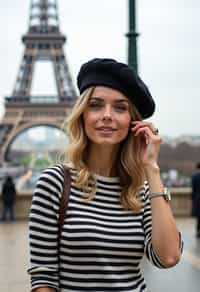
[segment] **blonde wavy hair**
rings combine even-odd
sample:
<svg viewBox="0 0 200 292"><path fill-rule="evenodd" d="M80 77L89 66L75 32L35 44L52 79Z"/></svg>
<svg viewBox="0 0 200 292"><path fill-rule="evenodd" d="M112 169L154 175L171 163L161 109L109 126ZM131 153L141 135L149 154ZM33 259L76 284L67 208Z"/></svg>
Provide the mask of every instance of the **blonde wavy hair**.
<svg viewBox="0 0 200 292"><path fill-rule="evenodd" d="M76 183L75 181L76 186L82 189L86 200L91 200L96 195L96 178L88 169L87 163L89 140L85 133L83 121L83 113L87 106L90 98L91 97L95 87L90 87L83 92L73 108L71 113L63 125L65 131L67 131L69 142L64 154L64 164L70 168L75 168L78 173ZM140 137L134 137L132 133L128 133L127 137L122 141L119 148L120 158L116 163L117 174L120 179L120 183L122 187L121 200L121 204L125 209L132 210L137 213L141 208L141 202L139 198L139 192L144 182L144 170L141 158L142 141ZM130 105L130 113L133 120L141 120L141 117L137 110L131 102Z"/></svg>

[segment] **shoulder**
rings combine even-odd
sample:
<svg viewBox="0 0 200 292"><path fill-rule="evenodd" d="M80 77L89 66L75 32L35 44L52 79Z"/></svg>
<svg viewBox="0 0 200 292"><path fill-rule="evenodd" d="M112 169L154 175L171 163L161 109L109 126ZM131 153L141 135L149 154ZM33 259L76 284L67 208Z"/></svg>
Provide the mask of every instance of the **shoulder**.
<svg viewBox="0 0 200 292"><path fill-rule="evenodd" d="M196 177L199 178L200 178L200 172L199 170L196 174Z"/></svg>
<svg viewBox="0 0 200 292"><path fill-rule="evenodd" d="M63 165L61 164L57 164L50 166L43 170L41 174L41 176L44 175L44 176L47 175L51 177L55 177L59 180L60 178L62 181L63 175Z"/></svg>
<svg viewBox="0 0 200 292"><path fill-rule="evenodd" d="M63 168L62 164L57 164L52 166L51 166L43 170L39 177L38 182L37 180L36 190L38 187L41 188L49 189L60 192L62 191L64 178L63 172Z"/></svg>
<svg viewBox="0 0 200 292"><path fill-rule="evenodd" d="M192 179L193 182L196 181L200 180L200 172L196 172L198 173L193 174Z"/></svg>
<svg viewBox="0 0 200 292"><path fill-rule="evenodd" d="M32 204L32 205L31 209L33 213L37 210L42 214L42 212L51 216L53 211L57 215L59 211L60 201L62 196L63 188L64 177L63 174L63 167L61 164L57 164L47 168L42 171L37 181L36 186L33 193Z"/></svg>

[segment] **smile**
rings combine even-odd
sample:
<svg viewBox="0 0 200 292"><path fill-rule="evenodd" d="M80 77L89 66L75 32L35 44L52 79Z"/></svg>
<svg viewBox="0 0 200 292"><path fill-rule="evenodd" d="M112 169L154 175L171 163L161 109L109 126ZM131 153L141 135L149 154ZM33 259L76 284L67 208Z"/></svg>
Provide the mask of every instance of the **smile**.
<svg viewBox="0 0 200 292"><path fill-rule="evenodd" d="M116 131L118 130L113 128L107 127L100 127L102 128L97 128L96 130L101 133L104 134L111 134Z"/></svg>
<svg viewBox="0 0 200 292"><path fill-rule="evenodd" d="M100 130L105 131L116 131L117 129L109 127L101 127L96 129L98 130L102 131Z"/></svg>

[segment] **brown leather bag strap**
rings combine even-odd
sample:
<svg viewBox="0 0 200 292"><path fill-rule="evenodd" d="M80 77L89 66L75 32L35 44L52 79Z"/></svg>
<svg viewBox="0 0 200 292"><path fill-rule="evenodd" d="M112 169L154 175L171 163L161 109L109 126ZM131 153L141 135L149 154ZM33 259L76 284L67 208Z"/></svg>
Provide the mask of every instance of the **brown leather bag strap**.
<svg viewBox="0 0 200 292"><path fill-rule="evenodd" d="M59 240L60 240L62 229L64 224L64 220L66 215L70 193L71 183L71 178L69 170L63 165L63 173L64 177L63 186L63 190L61 198L59 213L59 217L58 221L59 227L59 235L58 233Z"/></svg>

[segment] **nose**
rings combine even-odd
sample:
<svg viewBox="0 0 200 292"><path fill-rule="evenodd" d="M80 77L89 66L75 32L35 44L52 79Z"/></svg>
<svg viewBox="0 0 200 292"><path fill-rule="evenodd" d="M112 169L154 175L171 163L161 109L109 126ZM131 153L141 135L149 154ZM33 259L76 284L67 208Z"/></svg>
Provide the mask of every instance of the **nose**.
<svg viewBox="0 0 200 292"><path fill-rule="evenodd" d="M112 120L112 113L111 108L108 104L108 106L106 106L103 112L103 114L102 119L105 120Z"/></svg>

